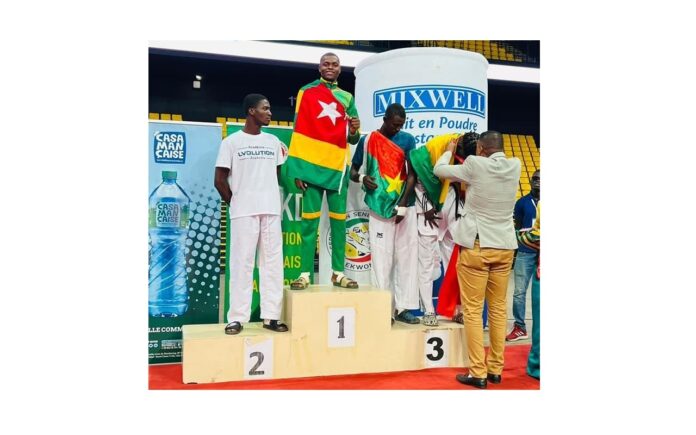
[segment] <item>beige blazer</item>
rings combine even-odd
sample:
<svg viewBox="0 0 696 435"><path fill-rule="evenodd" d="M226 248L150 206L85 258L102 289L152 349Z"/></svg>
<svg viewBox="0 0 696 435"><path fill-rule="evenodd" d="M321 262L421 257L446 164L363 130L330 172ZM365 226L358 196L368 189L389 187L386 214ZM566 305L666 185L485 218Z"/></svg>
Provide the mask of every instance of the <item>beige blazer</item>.
<svg viewBox="0 0 696 435"><path fill-rule="evenodd" d="M434 173L438 177L467 183L466 199L462 215L451 232L456 243L467 248L473 248L477 234L482 248L517 249L517 243L513 221L513 213L521 170L519 158L507 158L503 152L497 152L488 157L468 156L463 165L448 165L452 154L446 151L435 164Z"/></svg>

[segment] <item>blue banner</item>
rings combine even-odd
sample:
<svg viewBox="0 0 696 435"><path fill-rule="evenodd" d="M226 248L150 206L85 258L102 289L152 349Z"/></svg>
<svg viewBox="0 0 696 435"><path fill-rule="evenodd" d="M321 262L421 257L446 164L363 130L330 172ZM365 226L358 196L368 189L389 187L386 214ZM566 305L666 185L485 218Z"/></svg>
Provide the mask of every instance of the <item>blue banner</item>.
<svg viewBox="0 0 696 435"><path fill-rule="evenodd" d="M148 144L149 174L148 193L149 197L148 230L148 301L149 363L181 362L181 327L185 324L219 323L220 263L220 197L214 187L214 169L222 134L221 124L154 121L149 122Z"/></svg>

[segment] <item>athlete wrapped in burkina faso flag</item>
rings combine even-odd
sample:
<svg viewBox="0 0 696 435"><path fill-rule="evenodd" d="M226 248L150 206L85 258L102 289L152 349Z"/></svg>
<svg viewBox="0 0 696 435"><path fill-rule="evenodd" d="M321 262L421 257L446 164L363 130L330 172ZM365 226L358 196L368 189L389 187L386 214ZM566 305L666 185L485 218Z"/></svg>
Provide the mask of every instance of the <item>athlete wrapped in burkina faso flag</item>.
<svg viewBox="0 0 696 435"><path fill-rule="evenodd" d="M398 203L404 193L406 186L405 182L407 177L406 160L406 153L401 148L385 137L378 130L368 135L365 157L366 161L365 173L374 179L378 187L372 191L364 188L365 194L365 202L372 212L386 219L396 216Z"/></svg>
<svg viewBox="0 0 696 435"><path fill-rule="evenodd" d="M350 152L346 142L356 143L359 138L359 131L352 136L348 136L350 119L357 118L357 113L352 95L338 88L336 82L330 82L321 78L305 86L299 91L296 104L296 116L286 165L288 177L304 186L303 191L301 233L301 276L291 283L291 288L297 290L307 288L314 268L314 260L317 244L317 236L323 196L326 194L329 213L332 247L331 258L333 274L332 280L335 286L358 288L358 283L343 274L345 263L345 226L348 179L347 166Z"/></svg>
<svg viewBox="0 0 696 435"><path fill-rule="evenodd" d="M372 264L372 283L374 287L392 291L392 318L405 323L419 323L419 319L412 315L409 310L420 308L417 281L418 258L417 253L417 238L414 188L415 182L415 175L410 167L408 156L411 150L415 149L415 138L410 134L401 130L406 116L402 106L395 104L387 107L382 127L361 139L353 156L351 172L351 179L361 184L365 193L365 202L369 208L369 235Z"/></svg>

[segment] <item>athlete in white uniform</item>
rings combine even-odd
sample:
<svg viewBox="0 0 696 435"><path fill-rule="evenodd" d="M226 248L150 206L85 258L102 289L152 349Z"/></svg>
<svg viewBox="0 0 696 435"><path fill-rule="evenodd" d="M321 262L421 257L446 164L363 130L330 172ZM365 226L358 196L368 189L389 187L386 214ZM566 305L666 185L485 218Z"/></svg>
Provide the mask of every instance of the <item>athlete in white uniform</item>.
<svg viewBox="0 0 696 435"><path fill-rule="evenodd" d="M439 257L443 264L443 268L447 269L455 244L451 233L451 229L455 228L456 222L463 210L465 199L465 193L460 190L460 183L451 183L446 196L441 212L445 225L439 225ZM480 134L473 132L469 132L464 134L461 140L461 144L457 151L458 155L454 158L458 163L462 163L469 155L476 155L476 143ZM439 266L438 268L437 275L434 279L439 278ZM436 261L436 266L440 263Z"/></svg>
<svg viewBox="0 0 696 435"><path fill-rule="evenodd" d="M423 324L427 326L437 326L438 322L433 303L433 281L439 277L439 268L440 256L438 250L438 246L439 230L437 220L441 218L432 212L433 206L428 199L420 182L415 186L416 200L417 223L418 239L418 278L419 294L424 313Z"/></svg>
<svg viewBox="0 0 696 435"><path fill-rule="evenodd" d="M433 303L433 281L440 277L440 260L446 270L455 245L450 232L454 227L459 214L463 208L463 194L457 194L459 184L450 185L440 212L436 212L431 199L428 198L422 183L418 180L415 188L416 196L416 209L418 217L418 271L419 293L424 312L423 323L428 326L437 326L438 322ZM461 136L454 134L443 135L432 139L443 144L452 140L458 141L455 163L461 163L469 155L475 154L476 141L480 135L476 133L470 132Z"/></svg>
<svg viewBox="0 0 696 435"><path fill-rule="evenodd" d="M281 218L281 197L277 179L280 167L287 158L287 147L275 136L261 131L261 127L268 125L271 119L270 103L262 94L248 94L243 101L247 117L243 129L228 136L221 143L215 170L215 186L224 201L229 204L228 212L230 217L230 244L227 251L231 259L229 277L230 301L225 332L232 335L241 332L243 323L250 322L254 263L258 247L258 257L261 319L263 319L263 327L276 332L288 331L287 325L279 322L282 308L283 286L283 264Z"/></svg>
<svg viewBox="0 0 696 435"><path fill-rule="evenodd" d="M417 271L417 242L416 215L413 192L415 178L408 159L410 151L415 148L415 138L402 130L406 117L404 107L395 102L387 107L380 129L360 139L353 158L350 175L352 181L363 185L368 194L372 193L385 201L366 201L370 209L369 222L369 237L372 259L372 282L375 287L391 290L392 294L392 320L413 324L419 323L419 319L409 311L418 308ZM378 133L404 152L404 165L400 169L400 174L407 173L407 177L398 189L377 180L374 174L360 174L360 169L367 170L366 161L370 139ZM398 195L389 194L390 191L398 191ZM398 203L392 201L398 197ZM394 204L398 211L394 212Z"/></svg>

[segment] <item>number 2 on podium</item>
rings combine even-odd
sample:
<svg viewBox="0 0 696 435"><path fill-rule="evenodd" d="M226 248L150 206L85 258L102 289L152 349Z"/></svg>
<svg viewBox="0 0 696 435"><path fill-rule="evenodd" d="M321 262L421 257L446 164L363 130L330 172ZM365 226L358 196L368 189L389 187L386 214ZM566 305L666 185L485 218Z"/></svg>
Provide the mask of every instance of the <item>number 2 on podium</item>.
<svg viewBox="0 0 696 435"><path fill-rule="evenodd" d="M273 339L268 339L260 341L250 338L245 338L244 347L245 358L244 363L244 379L269 379L273 378Z"/></svg>

